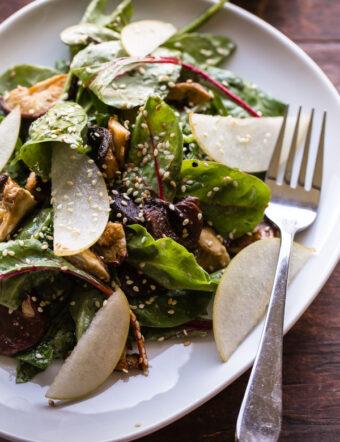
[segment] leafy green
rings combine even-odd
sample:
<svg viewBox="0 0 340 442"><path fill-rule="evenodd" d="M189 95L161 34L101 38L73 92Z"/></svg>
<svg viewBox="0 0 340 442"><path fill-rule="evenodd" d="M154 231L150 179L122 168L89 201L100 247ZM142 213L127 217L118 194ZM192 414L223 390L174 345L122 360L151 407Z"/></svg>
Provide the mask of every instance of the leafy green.
<svg viewBox="0 0 340 442"><path fill-rule="evenodd" d="M228 0L220 0L205 11L197 18L192 22L179 31L178 34L181 33L188 33L193 31L199 27L207 21L217 12L221 9Z"/></svg>
<svg viewBox="0 0 340 442"><path fill-rule="evenodd" d="M189 195L198 197L200 201L200 207L203 213L205 221L212 223L213 227L224 237L231 234L236 237L240 236L252 230L261 220L264 214L264 210L270 199L270 191L267 185L262 181L256 177L252 176L218 163L212 162L206 162L195 160L185 160L182 164L182 185L178 187L177 197L182 198Z"/></svg>
<svg viewBox="0 0 340 442"><path fill-rule="evenodd" d="M116 40L102 43L95 45L90 45L76 54L72 61L70 68L72 70L78 69L94 65L99 65L113 60L120 57L127 56L121 45L120 41Z"/></svg>
<svg viewBox="0 0 340 442"><path fill-rule="evenodd" d="M145 341L149 342L158 341L162 341L172 339L177 339L182 338L186 339L194 337L205 337L209 331L209 328L205 329L203 328L201 329L196 327L189 324L183 324L176 327L167 328L145 327L142 328L142 333L144 337Z"/></svg>
<svg viewBox="0 0 340 442"><path fill-rule="evenodd" d="M105 12L107 0L92 0L90 4L89 4L81 21L81 23L94 23L98 25L107 27L115 31L120 32L123 27L130 22L131 18L133 14L133 8L130 0L123 0L110 15Z"/></svg>
<svg viewBox="0 0 340 442"><path fill-rule="evenodd" d="M29 288L27 282L28 278L28 274L24 274L3 280L0 285L1 289L0 304L10 309L15 310L19 307L24 299L25 294Z"/></svg>
<svg viewBox="0 0 340 442"><path fill-rule="evenodd" d="M99 291L92 288L86 290L82 287L76 290L73 294L71 300L71 305L70 310L71 314L76 326L76 337L78 341L89 326L96 313L101 306L104 299L105 299Z"/></svg>
<svg viewBox="0 0 340 442"><path fill-rule="evenodd" d="M117 40L120 38L118 33L108 28L89 23L84 23L82 24L74 25L65 29L60 36L63 43L69 46L76 47L82 47L86 46L91 43L101 43L106 41Z"/></svg>
<svg viewBox="0 0 340 442"><path fill-rule="evenodd" d="M21 361L19 361L16 372L16 383L19 384L28 382L34 378L37 374L43 371L35 366L25 362Z"/></svg>
<svg viewBox="0 0 340 442"><path fill-rule="evenodd" d="M128 255L127 262L137 268L142 270L145 274L153 279L164 287L173 290L198 290L208 292L212 292L216 290L218 282L210 277L197 263L193 254L188 252L184 247L170 238L165 238L154 240L144 227L137 225L130 225L128 229L133 231L133 235L128 238Z"/></svg>
<svg viewBox="0 0 340 442"><path fill-rule="evenodd" d="M58 72L66 74L69 72L70 66L70 62L66 60L62 59L61 60L57 60L55 63L55 68Z"/></svg>
<svg viewBox="0 0 340 442"><path fill-rule="evenodd" d="M48 178L50 170L51 164L52 143L59 142L69 144L71 148L76 149L81 152L86 152L86 148L83 144L82 132L86 126L87 122L87 115L83 108L78 104L71 102L59 102L43 116L32 123L29 132L30 139L21 147L19 158L31 169L40 176L44 178Z"/></svg>
<svg viewBox="0 0 340 442"><path fill-rule="evenodd" d="M210 66L207 71L208 74L228 88L232 92L242 99L256 111L261 113L264 116L282 116L284 113L286 105L270 96L262 91L254 84L243 80L239 77L229 71ZM235 117L249 117L248 112L241 108L238 104L231 100L219 91L214 94L220 98L220 109L219 113L223 115L231 115Z"/></svg>
<svg viewBox="0 0 340 442"><path fill-rule="evenodd" d="M17 374L16 383L23 383L29 381L38 373L46 369L54 359L62 358L66 352L73 349L75 344L74 323L67 309L64 309L53 321L43 340L36 346L16 356L20 363L17 369ZM36 370L30 368L27 366L35 367Z"/></svg>
<svg viewBox="0 0 340 442"><path fill-rule="evenodd" d="M211 66L216 66L220 64L228 58L236 48L235 43L229 38L212 34L191 33L189 34L179 33L174 36L163 45L165 48L181 50L181 59L185 62L198 65L204 68Z"/></svg>
<svg viewBox="0 0 340 442"><path fill-rule="evenodd" d="M169 290L166 294L158 296L148 304L145 304L145 297L140 296L134 297L130 299L130 305L134 306L133 308L138 320L142 326L155 327L176 327L196 318L206 313L207 307L212 297L212 293L195 291L173 290ZM143 308L139 308L142 304Z"/></svg>
<svg viewBox="0 0 340 442"><path fill-rule="evenodd" d="M53 213L52 208L43 208L38 211L30 215L30 216L21 227L21 229L16 238L18 240L30 239L32 238L39 239L43 236L50 235L52 234L53 222Z"/></svg>
<svg viewBox="0 0 340 442"><path fill-rule="evenodd" d="M9 91L16 88L19 85L26 87L30 87L34 85L39 82L58 74L59 72L51 68L47 67L37 66L24 64L15 66L9 69L0 76L0 94L2 94L6 91Z"/></svg>
<svg viewBox="0 0 340 442"><path fill-rule="evenodd" d="M128 163L133 163L139 170L128 169L128 175L132 179L137 176L142 178L142 182L138 190L142 194L147 188L162 198L171 199L174 195L174 189L170 184L171 181L177 182L179 178L180 174L182 159L183 145L182 133L177 119L173 110L160 98L156 96L150 96L147 101L143 110L138 115L131 139L131 145L128 156ZM164 179L164 172L168 172L168 177Z"/></svg>
<svg viewBox="0 0 340 442"><path fill-rule="evenodd" d="M101 101L110 106L118 108L131 108L144 105L150 95L159 95L162 99L166 97L169 91L169 82L175 83L179 77L182 66L171 64L149 64L142 66L140 62L134 62L132 58L119 58L110 63L105 63L75 70L73 71L91 90ZM174 56L168 49L164 48L158 50L155 55L160 56Z"/></svg>
<svg viewBox="0 0 340 442"><path fill-rule="evenodd" d="M21 161L19 159L20 151L22 146L22 142L20 138L18 138L14 151L10 159L2 171L2 173L6 173L18 184L23 188L26 184L27 178L29 175L30 171L26 165ZM1 116L0 119L1 122Z"/></svg>
<svg viewBox="0 0 340 442"><path fill-rule="evenodd" d="M62 257L55 256L52 250L48 249L42 249L42 243L35 239L26 240L19 240L0 243L0 284L8 278L20 275L24 273L34 271L36 276L38 271L61 271L77 277L84 280L110 296L112 290L92 276L74 266ZM0 296L0 303L2 298Z"/></svg>

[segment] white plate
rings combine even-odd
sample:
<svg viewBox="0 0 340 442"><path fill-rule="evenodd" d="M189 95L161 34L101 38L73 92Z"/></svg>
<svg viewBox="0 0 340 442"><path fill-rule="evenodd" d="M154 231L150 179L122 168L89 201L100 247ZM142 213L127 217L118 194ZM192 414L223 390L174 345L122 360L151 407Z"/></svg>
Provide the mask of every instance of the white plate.
<svg viewBox="0 0 340 442"><path fill-rule="evenodd" d="M61 441L90 442L133 439L154 431L186 414L219 392L244 372L250 365L254 357L261 327L257 327L226 364L221 364L212 339L200 340L187 347L180 343L148 345L151 367L149 377L113 375L107 383L87 400L53 408L48 407L44 394L58 368L57 364L28 384L14 385L15 362L8 358L0 358L0 435L15 440L57 442ZM231 36L238 43L238 48L229 65L231 69L245 78L251 80L276 97L295 106L303 104L306 110L316 106L318 124L322 110L328 110L328 118L324 184L319 217L313 227L300 237L305 244L316 248L317 252L294 281L289 290L286 312L285 329L289 329L307 308L329 276L338 259L340 247L339 213L340 209L340 153L338 135L340 116L340 104L338 94L327 78L306 54L280 33L259 19L235 6L227 4L203 29ZM12 65L25 62L52 65L56 59L66 57L68 52L58 40L58 33L67 26L78 22L88 0L39 0L20 11L0 26L0 43L1 47L0 72ZM174 0L165 3L154 0L134 1L137 18L156 18L183 25L192 19L207 6L208 1Z"/></svg>

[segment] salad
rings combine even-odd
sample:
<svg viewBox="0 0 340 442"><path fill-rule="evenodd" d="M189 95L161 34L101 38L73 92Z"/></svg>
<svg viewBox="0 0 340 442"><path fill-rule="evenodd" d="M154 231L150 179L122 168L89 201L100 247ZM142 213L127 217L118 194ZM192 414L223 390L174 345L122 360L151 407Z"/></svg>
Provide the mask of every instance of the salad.
<svg viewBox="0 0 340 442"><path fill-rule="evenodd" d="M259 239L277 236L277 229L262 218L271 193L261 178L268 164L286 106L223 67L236 48L236 43L226 37L196 30L222 7L225 1L218 2L183 29L158 20L132 21L133 7L130 0L124 0L110 13L106 13L106 0L92 0L79 23L64 30L59 37L69 48L70 60L57 60L54 68L29 65L12 66L0 76L1 109L0 114L0 242L0 354L18 359L16 383L28 382L57 359L66 359L47 396L54 399L69 399L83 396L103 382L115 368L126 373L132 370L148 371L147 347L149 341L162 341L183 337L187 346L193 336L205 336L212 328L212 320L207 313L224 271L241 251Z"/></svg>

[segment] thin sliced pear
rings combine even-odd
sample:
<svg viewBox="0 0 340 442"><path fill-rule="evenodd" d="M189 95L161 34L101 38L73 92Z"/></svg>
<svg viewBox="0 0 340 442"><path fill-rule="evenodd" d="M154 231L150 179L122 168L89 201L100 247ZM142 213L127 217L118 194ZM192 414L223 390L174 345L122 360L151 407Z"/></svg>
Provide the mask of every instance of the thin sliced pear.
<svg viewBox="0 0 340 442"><path fill-rule="evenodd" d="M71 149L68 144L57 143L53 146L51 178L52 182L52 192L54 212L54 253L59 256L68 256L77 254L87 249L97 241L105 230L109 216L109 198L105 182L96 164L87 155Z"/></svg>
<svg viewBox="0 0 340 442"><path fill-rule="evenodd" d="M231 262L224 272L217 290L213 307L213 327L216 345L222 361L226 362L239 345L260 321L263 317L268 305L273 282L279 249L280 240L276 238L268 238L254 243L242 250ZM294 243L290 264L289 283L312 255L312 250L298 243Z"/></svg>
<svg viewBox="0 0 340 442"><path fill-rule="evenodd" d="M21 115L20 106L16 106L5 118L0 124L0 171L5 167L13 153L18 139L20 129L21 121Z"/></svg>
<svg viewBox="0 0 340 442"><path fill-rule="evenodd" d="M121 42L123 47L130 56L144 57L152 52L177 32L177 28L173 24L155 20L141 20L128 24L122 29L121 36Z"/></svg>
<svg viewBox="0 0 340 442"><path fill-rule="evenodd" d="M97 313L89 327L80 339L74 350L64 363L45 396L52 399L64 400L77 399L90 393L104 382L111 374L119 361L127 340L130 322L130 311L128 302L123 292L119 289L108 298L106 305L101 308Z"/></svg>
<svg viewBox="0 0 340 442"><path fill-rule="evenodd" d="M247 172L261 172L267 170L281 126L283 121L283 117L242 118L215 116L192 113L190 115L190 123L192 132L198 144L213 160L226 165L232 168L238 168L242 171ZM295 117L288 117L284 142L282 150L281 161L286 161L296 121ZM305 115L301 115L298 139L298 146L300 146L306 133L309 121L309 117Z"/></svg>

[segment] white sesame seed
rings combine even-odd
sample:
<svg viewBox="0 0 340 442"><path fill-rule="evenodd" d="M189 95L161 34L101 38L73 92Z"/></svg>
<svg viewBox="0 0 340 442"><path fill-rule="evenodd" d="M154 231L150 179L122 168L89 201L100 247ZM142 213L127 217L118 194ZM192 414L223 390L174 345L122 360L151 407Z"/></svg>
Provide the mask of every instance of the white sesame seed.
<svg viewBox="0 0 340 442"><path fill-rule="evenodd" d="M189 219L185 219L182 224L183 224L184 227L186 225L189 224Z"/></svg>
<svg viewBox="0 0 340 442"><path fill-rule="evenodd" d="M8 250L8 255L13 256L15 256L15 252L10 250L9 252Z"/></svg>
<svg viewBox="0 0 340 442"><path fill-rule="evenodd" d="M210 192L207 192L207 197L211 197L212 195L212 191L208 191Z"/></svg>

